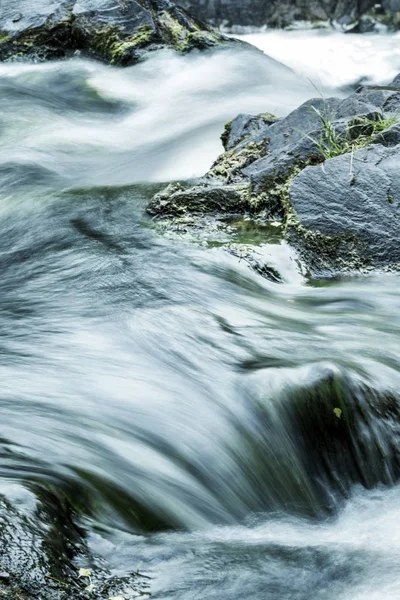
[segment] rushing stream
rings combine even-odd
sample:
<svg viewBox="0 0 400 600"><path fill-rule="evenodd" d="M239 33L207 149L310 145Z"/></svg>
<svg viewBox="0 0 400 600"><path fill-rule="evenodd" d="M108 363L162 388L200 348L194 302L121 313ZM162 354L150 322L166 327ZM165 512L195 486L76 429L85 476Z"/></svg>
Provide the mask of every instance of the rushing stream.
<svg viewBox="0 0 400 600"><path fill-rule="evenodd" d="M313 95L314 52L301 54L302 42L343 43L356 58L338 78L326 62L319 75L321 93L339 93L363 77L381 84L400 71L400 56L390 53L397 36L375 37L382 50L380 70L366 59L361 70L359 56L369 37L297 32L292 39L297 74L260 54L245 49L182 57L163 51L143 64L123 70L79 59L43 65L6 64L0 65L0 253L1 493L24 505L23 487L37 484L61 490L78 504L93 552L122 574L136 564L150 576L153 598L188 600L397 600L400 595L400 498L398 489L400 424L395 401L400 387L400 276L379 275L322 283L306 281L284 243L271 234L262 248L283 278L283 284L269 282L216 244L192 244L163 236L144 212L147 201L164 181L201 175L221 150L218 138L225 122L241 112L275 112L282 116ZM260 46L279 40L284 49L289 33L258 36ZM245 242L257 233L237 223L237 238ZM277 41L274 58L283 59Z"/></svg>

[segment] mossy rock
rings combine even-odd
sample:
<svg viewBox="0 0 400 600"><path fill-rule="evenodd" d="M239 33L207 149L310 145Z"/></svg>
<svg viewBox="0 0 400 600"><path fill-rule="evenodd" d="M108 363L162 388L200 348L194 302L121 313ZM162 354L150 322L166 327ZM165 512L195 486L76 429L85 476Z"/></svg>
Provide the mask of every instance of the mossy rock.
<svg viewBox="0 0 400 600"><path fill-rule="evenodd" d="M78 51L116 65L123 66L133 64L145 56L147 50L169 46L180 52L187 52L195 48L204 49L221 44L234 43L216 31L198 22L168 0L134 0L120 3L118 9L112 0L105 0L100 4L94 0L56 0L45 0L40 14L35 14L35 8L29 0L21 0L20 13L16 19L15 3L11 0L2 0L2 29L0 33L0 60L12 60L26 58L41 60L57 59L71 56Z"/></svg>
<svg viewBox="0 0 400 600"><path fill-rule="evenodd" d="M149 211L154 217L163 218L173 215L189 217L191 213L218 214L237 212L259 219L281 221L287 240L295 247L312 277L324 277L343 273L366 272L373 269L400 270L400 180L397 166L400 159L400 97L397 78L390 86L375 88L362 88L344 100L336 98L309 100L282 120L276 120L270 115L240 115L226 125L222 137L226 150L212 166L209 172L193 186L187 184L179 189L170 186L151 201Z"/></svg>
<svg viewBox="0 0 400 600"><path fill-rule="evenodd" d="M151 201L147 209L148 213L154 216L166 218L177 217L182 217L186 215L193 214L228 213L241 213L248 204L248 191L246 187L240 186L225 186L211 187L207 188L202 186L186 187L180 184L172 184L155 196Z"/></svg>

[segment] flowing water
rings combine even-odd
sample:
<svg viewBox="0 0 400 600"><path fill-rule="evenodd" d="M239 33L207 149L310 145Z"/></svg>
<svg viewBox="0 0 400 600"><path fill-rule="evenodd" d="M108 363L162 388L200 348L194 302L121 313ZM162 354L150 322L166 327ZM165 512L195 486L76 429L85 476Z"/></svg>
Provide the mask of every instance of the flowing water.
<svg viewBox="0 0 400 600"><path fill-rule="evenodd" d="M23 506L22 488L38 485L58 490L78 506L93 552L121 575L139 564L149 577L153 598L189 600L290 599L392 600L400 596L400 497L396 482L399 477L400 296L398 275L377 275L322 283L306 281L289 249L273 234L259 247L282 276L282 284L269 282L216 244L192 244L162 236L145 213L146 202L164 181L201 175L221 149L218 139L224 123L240 112L275 112L282 116L316 92L307 78L315 70L314 55L302 54L302 40L339 44L336 34L292 34L298 74L247 48L182 57L163 51L141 65L122 70L79 59L43 65L6 64L0 67L0 267L1 491ZM358 63L348 62L346 77L319 71L322 93L339 93L362 77L388 82L396 70L394 55L382 55L379 78L367 59L361 71L358 58L368 37L342 37ZM290 34L273 33L258 39L286 44ZM237 238L244 241L257 234L238 225ZM396 37L374 37L383 48L391 48Z"/></svg>
<svg viewBox="0 0 400 600"><path fill-rule="evenodd" d="M312 82L318 89L326 86L345 87L358 82L377 85L385 85L398 74L400 65L400 32L388 35L378 35L374 33L358 34L347 34L329 29L316 29L314 30L282 31L272 30L265 32L255 31L246 33L239 36L242 40L254 45L275 59L281 61Z"/></svg>

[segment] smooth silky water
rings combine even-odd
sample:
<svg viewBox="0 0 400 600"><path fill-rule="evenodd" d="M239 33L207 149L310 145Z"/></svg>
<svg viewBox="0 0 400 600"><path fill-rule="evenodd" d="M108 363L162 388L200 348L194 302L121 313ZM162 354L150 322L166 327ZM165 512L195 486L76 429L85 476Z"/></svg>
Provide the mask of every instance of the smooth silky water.
<svg viewBox="0 0 400 600"><path fill-rule="evenodd" d="M9 64L0 66L0 256L1 492L22 508L27 502L22 489L39 486L57 491L75 505L94 553L120 575L137 567L149 576L153 598L188 600L310 600L394 600L400 597L400 493L396 487L399 429L392 403L400 388L400 312L399 275L374 275L321 283L306 280L288 247L272 234L260 248L284 279L280 284L267 281L217 244L192 243L163 235L145 213L146 202L164 181L201 175L222 149L218 139L224 123L240 112L274 112L282 116L316 93L307 52L300 69L302 44L294 45L299 76L260 54L243 49L182 57L163 51L141 65L122 70L78 59L43 65ZM349 49L348 76L320 75L321 94L341 93L362 76L379 83L388 81L399 66L383 58L378 79L368 60L356 75L351 51L358 61L364 36L341 37ZM337 33L307 35L338 44ZM376 37L378 45L391 48L395 36ZM288 40L289 33L273 33L274 40Z"/></svg>

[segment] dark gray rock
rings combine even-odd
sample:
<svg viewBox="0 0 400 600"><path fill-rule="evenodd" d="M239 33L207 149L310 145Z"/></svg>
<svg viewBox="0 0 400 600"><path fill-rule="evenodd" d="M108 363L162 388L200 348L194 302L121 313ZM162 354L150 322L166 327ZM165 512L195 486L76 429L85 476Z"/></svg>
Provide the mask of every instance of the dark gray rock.
<svg viewBox="0 0 400 600"><path fill-rule="evenodd" d="M0 52L0 60L29 57L41 60L61 58L80 51L114 64L125 65L132 64L141 58L146 49L152 49L167 45L183 52L196 48L207 48L224 42L231 43L225 37L192 18L183 10L168 0L20 0L17 13L14 0L0 0L1 11Z"/></svg>
<svg viewBox="0 0 400 600"><path fill-rule="evenodd" d="M278 120L274 115L268 113L256 116L243 114L239 115L231 122L226 124L224 133L222 134L221 139L224 147L226 151L230 150L240 144L245 144L252 140L256 141L266 136L266 128Z"/></svg>
<svg viewBox="0 0 400 600"><path fill-rule="evenodd" d="M353 22L366 12L373 8L376 3L374 0L179 0L179 4L188 10L197 17L215 24L227 23L229 25L249 25L260 26L265 25L281 27L290 25L297 20L318 21L335 20L344 24ZM386 0L395 4L398 0Z"/></svg>
<svg viewBox="0 0 400 600"><path fill-rule="evenodd" d="M374 143L389 147L392 146L396 146L400 144L400 123L396 123L390 127L386 130L382 132L375 138Z"/></svg>
<svg viewBox="0 0 400 600"><path fill-rule="evenodd" d="M17 6L15 2L6 0L1 0L0 4L1 12L1 30L8 33L10 37L15 37L22 32L27 30L42 27L49 21L60 22L64 19L68 19L72 11L71 6L71 2L62 1L55 3L50 0L38 0L34 2L31 0L20 0Z"/></svg>
<svg viewBox="0 0 400 600"><path fill-rule="evenodd" d="M0 574L0 596L12 600L82 600L86 599L101 600L114 596L122 596L128 600L145 593L149 587L146 578L134 572L127 573L122 577L115 577L107 568L106 564L93 556L85 539L82 528L77 525L79 517L67 500L42 488L32 486L36 492L29 492L21 487L18 491L17 509L5 498L0 495L0 562L2 570ZM79 567L90 565L91 579L93 583L92 591L86 590L90 580L86 577L79 577Z"/></svg>
<svg viewBox="0 0 400 600"><path fill-rule="evenodd" d="M325 146L329 145L328 141L323 139L327 130L321 126L321 119L334 123L335 133L344 139L350 122L357 118L370 121L374 121L385 113L400 107L400 102L397 102L397 94L389 90L373 90L363 89L343 100L335 98L323 99L319 98L308 101L285 118L269 127L268 132L264 131L269 140L269 153L264 157L254 162L243 170L243 175L250 178L255 191L262 191L265 186L287 177L295 166L301 166L308 162L318 162L323 159L318 143L322 140ZM353 137L354 131L354 123L349 131L349 137ZM388 102L389 111L385 110Z"/></svg>
<svg viewBox="0 0 400 600"><path fill-rule="evenodd" d="M382 0L381 4L384 10L389 12L393 14L400 12L400 0Z"/></svg>
<svg viewBox="0 0 400 600"><path fill-rule="evenodd" d="M259 192L266 186L273 185L289 175L291 171L297 164L301 164L313 157L317 161L322 158L318 149L316 141L321 137L321 123L319 115L335 115L342 101L335 98L326 99L316 98L308 101L285 118L271 125L265 133L268 137L268 146L269 154L255 161L243 170L243 175L249 178L253 186L254 191Z"/></svg>
<svg viewBox="0 0 400 600"><path fill-rule="evenodd" d="M308 235L299 238L300 242L298 246L305 259L317 273L360 268L364 266L385 267L400 267L400 173L399 169L400 147L383 147L380 143L355 152L353 157L347 154L326 161L322 166L308 167L295 177L290 188L290 201L295 213L296 221L296 231L299 225L302 232L306 231Z"/></svg>
<svg viewBox="0 0 400 600"><path fill-rule="evenodd" d="M204 178L197 181L195 186L170 186L155 197L148 210L156 218L197 215L241 213L261 221L282 220L288 239L298 251L313 276L321 276L373 268L400 269L399 219L400 215L400 177L398 167L400 160L400 96L397 77L391 85L361 88L344 100L336 98L325 99L319 98L308 101L283 119L274 121L270 116L240 115L226 126L223 139L226 150L216 161Z"/></svg>

